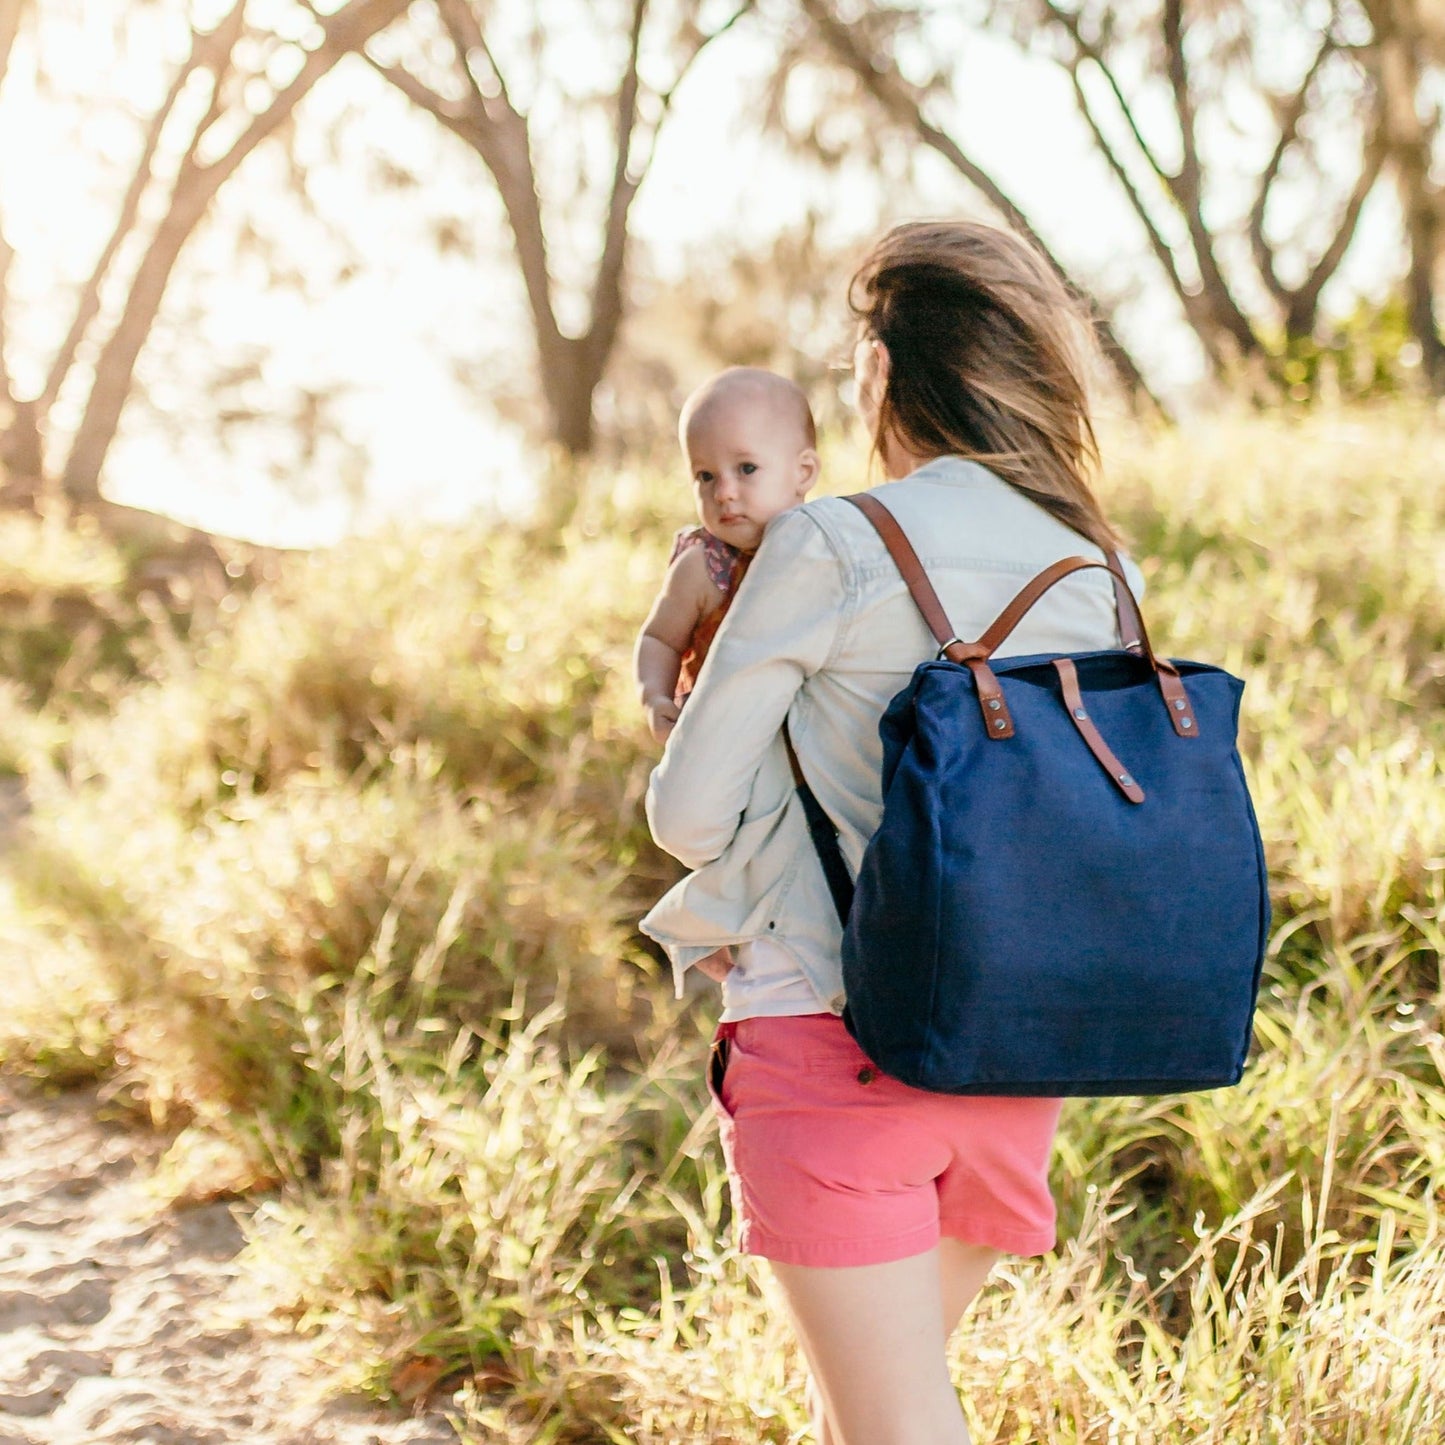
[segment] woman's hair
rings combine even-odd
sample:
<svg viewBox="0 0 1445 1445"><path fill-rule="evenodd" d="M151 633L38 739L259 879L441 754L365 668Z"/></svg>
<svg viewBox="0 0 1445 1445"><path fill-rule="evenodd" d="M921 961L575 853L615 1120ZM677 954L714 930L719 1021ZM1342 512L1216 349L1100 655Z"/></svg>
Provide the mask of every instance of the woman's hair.
<svg viewBox="0 0 1445 1445"><path fill-rule="evenodd" d="M1050 265L1019 237L997 227L966 221L913 222L893 228L874 245L849 284L849 303L865 336L884 343L891 362L873 439L875 452L890 429L909 450L924 455L956 455L985 465L1061 521L1105 550L1118 546L1118 536L1104 516L1089 481L1100 459L1086 396L1085 366L1091 328L1080 306Z"/></svg>

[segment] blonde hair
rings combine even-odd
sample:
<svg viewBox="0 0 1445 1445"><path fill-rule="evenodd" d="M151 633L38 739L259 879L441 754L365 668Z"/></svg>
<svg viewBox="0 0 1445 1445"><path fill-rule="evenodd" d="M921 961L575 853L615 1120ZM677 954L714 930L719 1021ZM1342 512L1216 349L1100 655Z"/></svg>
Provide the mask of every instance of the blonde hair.
<svg viewBox="0 0 1445 1445"><path fill-rule="evenodd" d="M1019 237L997 227L969 221L912 222L893 228L875 244L851 280L848 302L865 336L883 342L891 360L873 439L875 453L890 428L909 450L922 455L956 455L983 464L1074 530L1107 551L1120 543L1094 495L1090 480L1099 466L1098 446L1089 413L1085 375L1090 326L1080 306L1050 265Z"/></svg>

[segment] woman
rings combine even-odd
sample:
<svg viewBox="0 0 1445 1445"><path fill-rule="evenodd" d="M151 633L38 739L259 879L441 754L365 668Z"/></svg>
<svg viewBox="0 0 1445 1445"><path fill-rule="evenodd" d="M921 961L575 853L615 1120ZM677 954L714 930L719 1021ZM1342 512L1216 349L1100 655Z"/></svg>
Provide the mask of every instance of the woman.
<svg viewBox="0 0 1445 1445"><path fill-rule="evenodd" d="M1054 1211L1046 1176L1059 1100L931 1095L880 1075L841 1024L840 928L798 806L758 796L778 785L781 729L785 720L810 786L836 826L854 872L881 813L879 719L890 698L936 647L883 544L857 508L827 497L774 519L651 784L648 812L657 841L692 868L737 848L738 914L750 920L722 986L725 1007L710 1069L743 1249L770 1259L809 1362L819 1445L967 1445L968 1433L946 1364L947 1339L1001 1252L1042 1254L1054 1245ZM858 411L889 481L876 490L916 548L959 637L977 637L1029 577L1065 555L1100 556L1118 543L1089 486L1097 452L1087 406L1080 313L1050 268L1013 235L978 223L943 222L902 225L879 240L855 276L849 298L860 328L854 359ZM1075 652L1120 645L1107 575L1090 571L1048 592L1011 637L1001 653Z"/></svg>

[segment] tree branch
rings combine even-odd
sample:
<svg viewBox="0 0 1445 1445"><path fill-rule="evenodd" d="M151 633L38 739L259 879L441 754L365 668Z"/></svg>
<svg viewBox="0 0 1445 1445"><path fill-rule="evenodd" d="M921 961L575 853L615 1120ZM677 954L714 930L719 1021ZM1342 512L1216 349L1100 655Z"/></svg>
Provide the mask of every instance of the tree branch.
<svg viewBox="0 0 1445 1445"><path fill-rule="evenodd" d="M1376 126L1366 142L1359 175L1331 241L1303 284L1286 295L1286 329L1291 337L1307 335L1314 327L1321 293L1340 266L1355 235L1364 206L1382 171L1386 149L1380 141L1380 128L1377 117Z"/></svg>
<svg viewBox="0 0 1445 1445"><path fill-rule="evenodd" d="M504 75L486 39L482 25L466 0L436 0L437 7L461 63L461 69L478 105L486 110L490 100L481 86L471 65L471 54L478 51L484 57L497 87L499 101L508 111L518 114L512 103Z"/></svg>
<svg viewBox="0 0 1445 1445"><path fill-rule="evenodd" d="M472 148L480 150L486 142L480 136L470 107L466 103L450 100L434 91L402 66L386 65L363 51L363 57L373 70L417 106L425 110Z"/></svg>
<svg viewBox="0 0 1445 1445"><path fill-rule="evenodd" d="M1198 152L1195 113L1183 43L1182 0L1164 0L1162 22L1166 61L1166 71L1174 101L1176 116L1180 132L1181 162L1178 172L1166 178L1187 212L1195 212L1199 209L1202 187L1202 175Z"/></svg>
<svg viewBox="0 0 1445 1445"><path fill-rule="evenodd" d="M0 399L7 403L7 410L14 411L15 397L7 360L7 334L6 320L8 309L8 288L9 270L15 254L0 229Z"/></svg>
<svg viewBox="0 0 1445 1445"><path fill-rule="evenodd" d="M1181 142L1181 164L1178 173L1169 180L1170 187L1187 225L1207 305L1217 327L1232 340L1242 356L1257 354L1262 348L1254 328L1237 304L1219 266L1213 247L1213 239L1202 217L1203 181L1197 142L1195 111L1184 48L1182 0L1164 0L1162 23L1168 77L1174 101Z"/></svg>
<svg viewBox="0 0 1445 1445"><path fill-rule="evenodd" d="M15 401L12 383L7 364L6 321L8 310L8 273L14 254L0 229L0 395L13 411ZM8 67L24 11L29 0L0 0L0 87L8 73Z"/></svg>
<svg viewBox="0 0 1445 1445"><path fill-rule="evenodd" d="M183 167L172 186L167 211L156 227L134 273L121 313L96 360L95 377L63 471L62 483L67 496L81 505L94 505L99 499L99 477L133 382L135 364L159 312L174 265L217 191L259 144L277 130L316 83L345 53L358 48L405 10L410 0L351 0L324 20L322 42L306 54L298 73L246 127L224 154L210 164Z"/></svg>
<svg viewBox="0 0 1445 1445"><path fill-rule="evenodd" d="M1270 159L1261 175L1248 219L1248 237L1257 268L1271 294L1283 305L1289 305L1290 292L1278 276L1276 256L1265 235L1265 223L1271 191L1280 173L1285 156L1298 137L1300 124L1307 111L1309 93L1325 62L1335 50L1333 34L1327 32L1317 53L1298 88L1288 101L1280 123L1280 133Z"/></svg>
<svg viewBox="0 0 1445 1445"><path fill-rule="evenodd" d="M70 327L51 364L36 407L43 425L51 410L85 336L100 308L100 293L120 248L135 226L144 193L152 179L152 170L161 135L191 75L199 68L214 68L214 51L229 36L226 51L232 50L245 2L238 0L231 13L210 33L203 35L193 30L190 55L178 71L159 109L154 113L143 140L141 153L121 202L115 224L79 296Z"/></svg>
<svg viewBox="0 0 1445 1445"><path fill-rule="evenodd" d="M658 98L664 113L670 108L677 90L694 63L707 47L730 30L756 7L757 0L743 0L729 18L712 31L700 34L697 41L682 63L667 90L660 92Z"/></svg>
<svg viewBox="0 0 1445 1445"><path fill-rule="evenodd" d="M246 0L237 0L231 11L212 33L212 38L219 42L211 51L203 66L211 73L211 90L207 108L199 123L194 127L191 138L181 162L181 170L192 168L206 134L222 113L224 106L224 83L234 62L235 48L243 30Z"/></svg>
<svg viewBox="0 0 1445 1445"><path fill-rule="evenodd" d="M642 178L630 171L630 158L640 84L638 70L642 31L649 0L633 0L627 63L616 97L615 160L607 213L603 250L594 280L586 348L590 370L600 371L615 339L622 315L622 283L628 234L627 215Z"/></svg>
<svg viewBox="0 0 1445 1445"><path fill-rule="evenodd" d="M1066 10L1054 0L1043 0L1045 9L1068 34L1080 56L1090 61L1104 78L1126 123L1138 149L1157 177L1168 187L1171 183L1172 177L1155 154L1142 132L1131 104L1126 97L1116 75L1099 46L1083 37L1079 14ZM1076 68L1071 66L1071 71L1076 74Z"/></svg>
<svg viewBox="0 0 1445 1445"><path fill-rule="evenodd" d="M0 0L0 83L8 72L8 64L24 13L29 8L30 0Z"/></svg>
<svg viewBox="0 0 1445 1445"><path fill-rule="evenodd" d="M228 178L256 147L282 125L321 76L331 69L344 54L361 48L373 35L399 17L409 6L412 0L351 0L322 19L324 34L322 42L307 54L297 75L273 96L269 105L250 123L225 154L198 170L210 178L213 192Z"/></svg>
<svg viewBox="0 0 1445 1445"><path fill-rule="evenodd" d="M656 93L660 111L658 121L651 126L646 143L646 150L641 163L637 168L639 183L650 170L662 124L670 110L677 92L695 62L707 47L726 33L756 7L756 0L744 0L731 16L713 31L699 34L695 43L682 62L667 89Z"/></svg>
<svg viewBox="0 0 1445 1445"><path fill-rule="evenodd" d="M477 153L493 177L508 218L545 371L565 364L565 343L554 311L547 242L531 155L527 121L508 101L505 81L496 68L476 18L461 0L438 0L459 67L469 88L467 101L447 101L402 67L385 66L366 54L371 66L415 103L424 108ZM489 98L478 84L467 57L473 50L480 50L492 65L500 93Z"/></svg>
<svg viewBox="0 0 1445 1445"><path fill-rule="evenodd" d="M1174 252L1158 229L1143 199L1124 165L1103 133L1082 86L1077 68L1070 66L1070 73L1078 108L1106 161L1124 192L1144 230L1151 249L1169 282L1188 320L1215 364L1221 363L1207 319L1200 313L1200 294L1190 288L1182 275Z"/></svg>

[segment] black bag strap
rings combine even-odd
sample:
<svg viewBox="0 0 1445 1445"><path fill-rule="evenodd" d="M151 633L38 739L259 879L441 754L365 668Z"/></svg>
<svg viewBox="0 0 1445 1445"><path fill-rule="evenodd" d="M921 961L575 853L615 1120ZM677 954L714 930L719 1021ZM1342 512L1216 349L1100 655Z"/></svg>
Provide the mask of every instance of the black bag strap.
<svg viewBox="0 0 1445 1445"><path fill-rule="evenodd" d="M803 807L809 832L840 922L846 927L855 887L841 852L837 830L807 783L785 720L781 732L797 792Z"/></svg>

